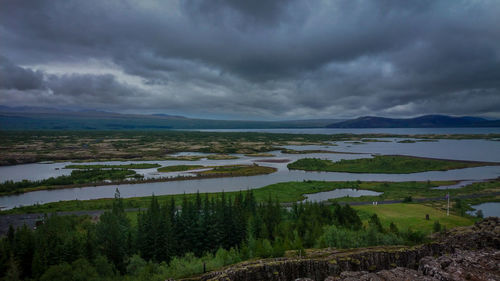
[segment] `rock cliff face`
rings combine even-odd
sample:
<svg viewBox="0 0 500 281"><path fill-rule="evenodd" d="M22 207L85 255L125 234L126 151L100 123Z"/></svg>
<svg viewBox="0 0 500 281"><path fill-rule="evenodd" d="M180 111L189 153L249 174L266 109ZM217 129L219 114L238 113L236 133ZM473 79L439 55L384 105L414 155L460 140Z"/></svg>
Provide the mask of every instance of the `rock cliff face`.
<svg viewBox="0 0 500 281"><path fill-rule="evenodd" d="M500 270L499 266L500 260L500 251L489 248L478 251L462 250L457 249L455 253L438 257L425 257L421 259L419 268L416 270L400 267L390 270L384 270L372 273L364 271L355 272L351 271L342 272L339 276L326 278L325 281L354 281L359 280L363 281L408 280L424 280L428 281L459 280L500 280Z"/></svg>
<svg viewBox="0 0 500 281"><path fill-rule="evenodd" d="M446 236L436 238L435 242L413 247L395 246L390 246L343 250L326 249L313 251L303 258L284 258L260 260L241 263L216 272L212 272L190 280L215 281L230 281L271 280L281 281L306 280L324 281L343 280L500 280L500 222L498 218L488 218L470 227L454 229Z"/></svg>

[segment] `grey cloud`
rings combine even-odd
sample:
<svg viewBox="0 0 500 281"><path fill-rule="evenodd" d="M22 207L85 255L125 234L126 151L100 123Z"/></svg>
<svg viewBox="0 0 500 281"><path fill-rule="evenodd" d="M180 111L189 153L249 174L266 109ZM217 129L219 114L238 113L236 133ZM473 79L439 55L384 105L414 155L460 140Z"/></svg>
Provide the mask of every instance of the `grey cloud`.
<svg viewBox="0 0 500 281"><path fill-rule="evenodd" d="M91 59L112 61L126 73L142 78L144 88L118 81L114 76L91 75L87 76L77 75L48 76L43 84L41 73L18 67L19 76L31 77L32 85L9 77L10 87L19 90L18 95L24 90L46 88L69 103L77 99L91 107L102 107L115 102L130 110L144 110L160 108L181 110L187 113L225 115L265 116L279 118L302 114L293 118L352 116L367 114L411 115L422 113L438 113L500 116L498 95L500 86L500 3L496 1L445 0L441 1L365 1L347 0L318 2L277 0L273 1L207 1L201 0L179 1L18 1L0 0L0 31L2 55L21 65L42 65L52 62L74 64Z"/></svg>
<svg viewBox="0 0 500 281"><path fill-rule="evenodd" d="M96 105L102 105L107 104L112 107L115 104L120 105L123 103L123 99L128 99L136 97L141 91L129 85L117 81L114 76L109 74L101 75L78 74L60 76L54 75L50 75L46 82L47 88L56 96L65 98L70 97L74 100L75 103L82 102L94 103Z"/></svg>
<svg viewBox="0 0 500 281"><path fill-rule="evenodd" d="M37 89L41 89L43 85L43 74L40 72L34 71L30 69L26 69L15 65L6 58L0 56L0 89L30 90Z"/></svg>
<svg viewBox="0 0 500 281"><path fill-rule="evenodd" d="M236 0L217 0L213 1L201 0L188 0L182 2L183 8L190 14L206 18L208 17L212 20L217 21L226 17L231 17L233 13L244 18L240 23L244 23L244 21L248 21L252 24L258 23L269 24L275 24L279 22L283 16L286 16L286 11L288 6L295 2L294 0L258 0L254 1Z"/></svg>

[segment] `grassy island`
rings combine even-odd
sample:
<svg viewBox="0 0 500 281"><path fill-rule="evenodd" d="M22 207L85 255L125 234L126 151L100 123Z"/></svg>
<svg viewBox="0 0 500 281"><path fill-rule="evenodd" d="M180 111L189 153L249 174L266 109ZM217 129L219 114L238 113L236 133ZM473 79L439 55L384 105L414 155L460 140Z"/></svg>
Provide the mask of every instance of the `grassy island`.
<svg viewBox="0 0 500 281"><path fill-rule="evenodd" d="M115 183L119 183L127 181L127 179L133 179L138 180L144 177L132 170L122 169L108 169L104 170L100 169L83 169L85 170L74 169L70 175L64 175L57 177L52 177L47 179L34 181L25 180L17 182L11 181L6 181L0 184L0 196L21 193L39 190L53 189L79 187L79 186L92 185L98 185L111 182Z"/></svg>
<svg viewBox="0 0 500 281"><path fill-rule="evenodd" d="M193 170L205 167L201 165L173 165L171 166L167 166L159 168L158 167L158 172L171 172L186 171Z"/></svg>
<svg viewBox="0 0 500 281"><path fill-rule="evenodd" d="M500 163L488 162L464 161L438 159L396 155L385 155L381 156L377 155L372 158L368 158L349 160L341 160L337 162L333 162L330 160L326 160L314 158L308 158L300 159L292 163L288 164L288 169L311 171L345 172L354 173L376 173L399 174L414 173L430 171L442 171L474 167L495 165L499 165Z"/></svg>
<svg viewBox="0 0 500 281"><path fill-rule="evenodd" d="M119 164L115 165L107 164L97 164L93 165L77 164L68 165L63 168L67 169L145 169L156 168L161 167L161 165L154 163L155 164L147 163L133 163L131 164Z"/></svg>
<svg viewBox="0 0 500 281"><path fill-rule="evenodd" d="M275 172L276 168L269 167L256 165L227 165L223 166L217 166L210 170L199 172L196 174L204 176L214 175L222 177L246 176L250 176L264 174L269 174Z"/></svg>

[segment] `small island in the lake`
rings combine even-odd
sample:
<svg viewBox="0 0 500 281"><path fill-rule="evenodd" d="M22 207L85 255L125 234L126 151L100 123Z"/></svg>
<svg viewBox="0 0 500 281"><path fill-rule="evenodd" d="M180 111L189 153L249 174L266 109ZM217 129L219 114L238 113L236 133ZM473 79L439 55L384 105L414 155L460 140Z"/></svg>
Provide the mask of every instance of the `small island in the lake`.
<svg viewBox="0 0 500 281"><path fill-rule="evenodd" d="M306 158L300 159L287 165L289 169L311 171L341 172L356 173L376 173L399 174L414 173L430 171L443 171L457 169L485 166L493 166L500 165L500 163L492 162L466 161L439 159L397 155L376 155L372 158L365 158L349 160L343 159L337 162L322 159L312 158Z"/></svg>

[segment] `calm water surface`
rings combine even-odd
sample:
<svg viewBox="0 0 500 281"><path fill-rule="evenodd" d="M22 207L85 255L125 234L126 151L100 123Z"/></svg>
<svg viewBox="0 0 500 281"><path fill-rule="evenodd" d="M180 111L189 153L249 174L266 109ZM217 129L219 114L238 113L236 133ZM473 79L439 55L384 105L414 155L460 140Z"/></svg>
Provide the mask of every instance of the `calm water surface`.
<svg viewBox="0 0 500 281"><path fill-rule="evenodd" d="M357 128L359 129L354 128L342 129L332 128L292 129L216 129L192 130L193 131L218 132L254 132L277 133L304 134L386 134L407 135L430 134L483 134L500 133L500 127L491 127L487 128Z"/></svg>
<svg viewBox="0 0 500 281"><path fill-rule="evenodd" d="M304 202L309 201L313 202L317 202L326 201L329 199L339 198L346 197L350 197L373 196L377 196L383 193L366 190L352 189L337 189L330 191L322 192L311 194L305 194L306 199L302 201Z"/></svg>
<svg viewBox="0 0 500 281"><path fill-rule="evenodd" d="M486 217L494 216L496 217L500 217L500 202L486 202L488 203L484 203L477 205L470 206L476 210L476 211L471 212L469 213L475 215L477 210L481 210L483 212L483 216Z"/></svg>
<svg viewBox="0 0 500 281"><path fill-rule="evenodd" d="M365 174L322 172L288 171L287 163L268 163L260 162L259 165L275 167L278 171L272 174L248 177L224 178L133 184L77 188L46 191L38 191L17 195L0 197L0 206L4 208L12 208L16 206L78 199L82 200L102 198L112 198L117 187L124 198L132 197L171 194L203 192L235 191L261 187L278 182L313 180L336 181L415 181L438 180L462 180L477 181L500 177L500 166L489 166L446 171L436 171L408 174ZM279 159L289 159L293 161L301 158L312 157L337 161L341 159L354 159L372 157L370 153L389 154L401 154L417 156L463 160L490 161L500 162L500 142L483 140L441 140L434 142L397 143L400 139L387 139L391 142L369 142L361 144L357 144L350 142L337 142L335 146L287 146L287 148L300 150L313 149L361 153L365 154L340 154L326 153L304 154L282 154L278 151L271 152ZM70 169L62 169L71 162L48 164L30 164L0 167L0 181L11 180L18 181L23 179L38 180L70 173ZM197 161L144 161L122 162L104 162L104 164L152 163L164 165L196 164L207 165L252 164L254 160L263 159L238 155L240 159L230 160L210 160L204 159ZM155 169L135 170L148 178L181 175L187 172L159 173Z"/></svg>
<svg viewBox="0 0 500 281"><path fill-rule="evenodd" d="M316 145L300 146L285 146L286 148L298 150L312 150L316 149L338 151L343 152L366 153L372 153L388 155L398 154L403 155L460 160L483 161L500 162L500 141L480 140L441 140L434 142L397 143L403 139L385 139L391 142L335 142L335 146L320 146Z"/></svg>

